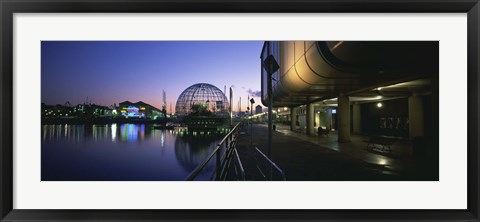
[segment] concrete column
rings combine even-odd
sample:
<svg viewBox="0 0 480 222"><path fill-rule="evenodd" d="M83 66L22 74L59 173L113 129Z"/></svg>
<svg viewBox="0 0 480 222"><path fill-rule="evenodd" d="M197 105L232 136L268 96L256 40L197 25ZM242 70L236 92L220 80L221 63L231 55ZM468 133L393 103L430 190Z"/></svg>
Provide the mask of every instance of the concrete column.
<svg viewBox="0 0 480 222"><path fill-rule="evenodd" d="M291 127L290 128L292 131L296 129L297 116L296 115L297 108L296 107L292 107L290 110L291 123Z"/></svg>
<svg viewBox="0 0 480 222"><path fill-rule="evenodd" d="M309 135L314 135L314 105L310 103L309 102L306 106L306 134Z"/></svg>
<svg viewBox="0 0 480 222"><path fill-rule="evenodd" d="M338 99L338 110L337 114L338 130L338 141L341 142L350 142L350 110L349 97L347 96L339 96Z"/></svg>
<svg viewBox="0 0 480 222"><path fill-rule="evenodd" d="M315 112L314 110L315 122L315 127L319 127L320 125L320 112L318 111Z"/></svg>
<svg viewBox="0 0 480 222"><path fill-rule="evenodd" d="M413 140L415 137L420 136L424 136L424 117L423 104L422 97L417 95L413 95L408 98L409 124L409 134L410 140Z"/></svg>
<svg viewBox="0 0 480 222"><path fill-rule="evenodd" d="M357 103L353 105L353 134L357 135L361 135L361 105Z"/></svg>

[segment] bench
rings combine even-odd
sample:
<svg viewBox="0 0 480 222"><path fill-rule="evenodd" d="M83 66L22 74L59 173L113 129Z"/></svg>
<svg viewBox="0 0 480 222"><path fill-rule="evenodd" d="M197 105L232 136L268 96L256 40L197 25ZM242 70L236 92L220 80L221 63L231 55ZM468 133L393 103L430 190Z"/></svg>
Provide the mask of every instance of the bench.
<svg viewBox="0 0 480 222"><path fill-rule="evenodd" d="M374 137L370 137L368 141L367 142L367 149L370 150L376 149L378 147L375 145L380 145L381 147L381 151L383 151L387 148L389 153L390 151L391 153L391 145L393 145L395 141L395 139L384 137L380 137L376 136Z"/></svg>

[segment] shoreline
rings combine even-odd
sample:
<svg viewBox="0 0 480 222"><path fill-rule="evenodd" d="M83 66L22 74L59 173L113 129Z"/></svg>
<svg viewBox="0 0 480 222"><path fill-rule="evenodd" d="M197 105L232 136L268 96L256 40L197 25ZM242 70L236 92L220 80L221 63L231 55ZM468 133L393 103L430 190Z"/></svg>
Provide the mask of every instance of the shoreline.
<svg viewBox="0 0 480 222"><path fill-rule="evenodd" d="M152 119L140 119L128 118L130 119L122 118L107 118L85 119L74 118L70 119L50 119L42 118L41 121L41 125L46 125L67 124L71 124L78 125L82 124L86 125L103 124L115 124L113 123L120 124L126 123L149 124L165 124L169 122L173 122L172 119L150 120Z"/></svg>

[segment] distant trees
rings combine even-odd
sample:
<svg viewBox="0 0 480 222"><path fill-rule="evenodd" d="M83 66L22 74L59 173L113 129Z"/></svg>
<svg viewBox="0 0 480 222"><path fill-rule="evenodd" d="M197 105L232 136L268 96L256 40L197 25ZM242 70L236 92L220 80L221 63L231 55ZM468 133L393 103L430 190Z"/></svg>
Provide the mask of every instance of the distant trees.
<svg viewBox="0 0 480 222"><path fill-rule="evenodd" d="M199 103L197 104L192 104L191 107L191 111L189 115L187 116L213 116L214 114L208 109L208 105L205 103Z"/></svg>

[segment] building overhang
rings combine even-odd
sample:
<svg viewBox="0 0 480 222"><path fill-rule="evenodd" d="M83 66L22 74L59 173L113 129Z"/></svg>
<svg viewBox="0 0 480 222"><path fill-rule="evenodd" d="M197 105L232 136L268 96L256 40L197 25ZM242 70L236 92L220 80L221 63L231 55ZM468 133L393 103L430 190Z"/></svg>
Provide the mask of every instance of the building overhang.
<svg viewBox="0 0 480 222"><path fill-rule="evenodd" d="M438 78L439 61L438 52L438 42L387 42L319 42L297 41L295 42L266 42L262 51L262 59L272 53L279 60L280 70L272 75L272 85L273 107L291 106L290 107L327 100L343 95L362 97L382 96L387 97L396 97L414 93L428 93L432 79ZM262 103L268 107L267 91L265 82L268 74L262 66ZM420 87L400 87L403 85L416 85Z"/></svg>

